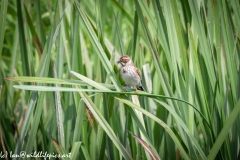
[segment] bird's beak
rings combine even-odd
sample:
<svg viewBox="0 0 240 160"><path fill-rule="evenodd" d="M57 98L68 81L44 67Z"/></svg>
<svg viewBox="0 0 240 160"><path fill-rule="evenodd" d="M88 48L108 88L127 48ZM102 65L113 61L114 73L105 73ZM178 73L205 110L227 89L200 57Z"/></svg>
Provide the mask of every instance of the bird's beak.
<svg viewBox="0 0 240 160"><path fill-rule="evenodd" d="M119 64L120 62L120 60L119 60L115 63Z"/></svg>

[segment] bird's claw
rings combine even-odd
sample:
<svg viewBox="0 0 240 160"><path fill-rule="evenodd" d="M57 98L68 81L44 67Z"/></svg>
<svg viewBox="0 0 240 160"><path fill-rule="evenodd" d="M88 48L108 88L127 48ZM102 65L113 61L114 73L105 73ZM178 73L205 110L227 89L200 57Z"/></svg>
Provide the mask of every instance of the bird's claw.
<svg viewBox="0 0 240 160"><path fill-rule="evenodd" d="M122 92L126 92L126 89L123 89Z"/></svg>
<svg viewBox="0 0 240 160"><path fill-rule="evenodd" d="M122 91L122 92L126 92L126 90L128 86L129 85L124 85L126 86L122 88L124 88Z"/></svg>

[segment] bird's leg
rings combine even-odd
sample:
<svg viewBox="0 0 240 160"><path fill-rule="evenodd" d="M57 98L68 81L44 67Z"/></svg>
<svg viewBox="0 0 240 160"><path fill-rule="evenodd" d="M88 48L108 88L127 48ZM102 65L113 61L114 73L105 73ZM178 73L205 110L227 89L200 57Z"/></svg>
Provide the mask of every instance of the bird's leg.
<svg viewBox="0 0 240 160"><path fill-rule="evenodd" d="M126 83L123 88L125 88L121 91L123 92L126 92L126 89L128 86Z"/></svg>
<svg viewBox="0 0 240 160"><path fill-rule="evenodd" d="M137 90L137 86L134 92L137 94L138 94Z"/></svg>

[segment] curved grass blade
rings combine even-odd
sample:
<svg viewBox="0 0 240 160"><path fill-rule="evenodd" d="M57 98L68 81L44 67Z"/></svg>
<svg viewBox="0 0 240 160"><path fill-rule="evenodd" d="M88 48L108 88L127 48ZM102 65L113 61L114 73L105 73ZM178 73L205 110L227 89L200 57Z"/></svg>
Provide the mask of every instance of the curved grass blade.
<svg viewBox="0 0 240 160"><path fill-rule="evenodd" d="M144 148L151 156L153 160L160 160L160 159L152 150L147 144L147 143L140 138L135 135L129 131L130 134L141 144Z"/></svg>
<svg viewBox="0 0 240 160"><path fill-rule="evenodd" d="M184 149L184 148L181 143L178 139L177 137L167 124L165 123L161 120L149 112L138 106L131 102L131 101L117 97L115 97L115 98L131 107L135 109L136 109L144 114L162 126L168 133L171 137L174 142L181 152L183 157L184 157L184 159L188 160L190 159L188 155Z"/></svg>
<svg viewBox="0 0 240 160"><path fill-rule="evenodd" d="M131 90L133 92L121 92L109 90L105 90L87 89L79 89L75 88L59 87L41 86L22 85L21 85L14 85L13 87L20 89L29 90L46 91L55 91L72 92L88 92L105 93L117 94L134 95L145 96L153 98L156 97L161 98L174 100L182 102L187 104L194 108L196 112L197 111L200 114L207 124L209 127L209 124L205 117L195 106L184 100L172 97L165 96L161 95L152 94L140 91L136 92Z"/></svg>

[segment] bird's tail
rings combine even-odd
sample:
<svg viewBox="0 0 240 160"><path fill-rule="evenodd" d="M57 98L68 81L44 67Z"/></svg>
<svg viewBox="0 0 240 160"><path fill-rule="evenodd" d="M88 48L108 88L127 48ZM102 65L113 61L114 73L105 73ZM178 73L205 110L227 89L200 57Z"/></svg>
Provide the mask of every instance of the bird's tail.
<svg viewBox="0 0 240 160"><path fill-rule="evenodd" d="M139 90L144 91L146 90L142 87L144 86L139 86L135 87Z"/></svg>

